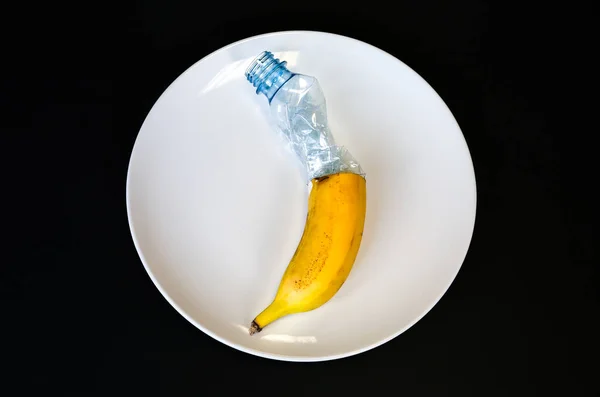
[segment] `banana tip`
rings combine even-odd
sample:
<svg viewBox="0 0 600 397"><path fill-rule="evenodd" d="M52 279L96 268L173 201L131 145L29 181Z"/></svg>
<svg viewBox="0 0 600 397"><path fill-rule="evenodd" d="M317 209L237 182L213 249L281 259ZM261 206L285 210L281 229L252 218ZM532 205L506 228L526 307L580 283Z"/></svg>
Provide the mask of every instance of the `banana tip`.
<svg viewBox="0 0 600 397"><path fill-rule="evenodd" d="M256 333L260 332L263 329L254 321L252 321L252 322L249 329L249 335L253 335Z"/></svg>

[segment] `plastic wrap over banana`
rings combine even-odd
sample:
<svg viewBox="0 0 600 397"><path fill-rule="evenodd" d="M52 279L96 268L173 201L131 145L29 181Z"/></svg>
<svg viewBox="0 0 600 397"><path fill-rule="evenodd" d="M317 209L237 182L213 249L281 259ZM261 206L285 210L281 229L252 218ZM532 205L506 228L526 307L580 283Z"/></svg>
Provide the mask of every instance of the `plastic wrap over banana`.
<svg viewBox="0 0 600 397"><path fill-rule="evenodd" d="M366 214L366 183L365 174L360 165L345 147L337 145L328 126L325 98L316 77L291 72L287 69L285 61L278 60L271 52L265 51L255 58L245 72L246 78L256 89L256 94L264 94L268 100L273 124L284 135L292 150L305 167L308 179L312 185L308 198L308 213L301 240L284 273L273 301L253 319L249 331L250 335L260 332L263 328L286 315L314 310L329 301L338 291L346 280L354 264L361 243Z"/></svg>

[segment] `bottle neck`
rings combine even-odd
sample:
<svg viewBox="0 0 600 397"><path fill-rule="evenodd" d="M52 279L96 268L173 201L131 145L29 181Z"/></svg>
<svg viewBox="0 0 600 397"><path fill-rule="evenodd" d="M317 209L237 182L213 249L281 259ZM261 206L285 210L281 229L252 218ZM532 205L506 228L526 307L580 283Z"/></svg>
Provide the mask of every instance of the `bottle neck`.
<svg viewBox="0 0 600 397"><path fill-rule="evenodd" d="M294 74L286 68L287 61L281 61L275 57L270 51L264 51L254 59L246 70L245 74L247 79L256 89L256 94L264 94L270 103L272 99L277 92Z"/></svg>

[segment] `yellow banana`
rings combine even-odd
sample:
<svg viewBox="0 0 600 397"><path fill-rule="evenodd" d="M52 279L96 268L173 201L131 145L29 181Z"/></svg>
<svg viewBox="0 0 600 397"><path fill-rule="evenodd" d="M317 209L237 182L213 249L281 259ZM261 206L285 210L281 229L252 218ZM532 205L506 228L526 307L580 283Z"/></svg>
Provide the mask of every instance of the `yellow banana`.
<svg viewBox="0 0 600 397"><path fill-rule="evenodd" d="M301 240L282 278L274 300L252 321L249 331L251 336L271 323L289 314L311 311L323 305L335 295L347 278L353 266L361 243L366 213L366 182L363 176L351 173L339 173L312 180L312 188L310 192L307 219Z"/></svg>

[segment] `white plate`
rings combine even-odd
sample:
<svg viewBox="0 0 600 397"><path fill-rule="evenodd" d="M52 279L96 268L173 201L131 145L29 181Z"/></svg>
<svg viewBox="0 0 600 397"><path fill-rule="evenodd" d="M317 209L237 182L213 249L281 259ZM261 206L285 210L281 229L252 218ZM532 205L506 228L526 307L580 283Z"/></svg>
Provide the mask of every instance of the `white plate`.
<svg viewBox="0 0 600 397"><path fill-rule="evenodd" d="M174 308L200 330L225 344L245 352L268 358L292 361L318 361L345 357L369 350L401 334L425 315L445 293L461 267L471 240L476 212L476 186L470 154L460 129L445 103L421 77L399 60L373 46L343 36L314 32L281 32L249 38L220 49L193 65L171 84L150 111L141 128L131 156L127 184L127 207L131 231L138 253L153 282ZM307 187L297 163L271 129L265 115L268 104L265 96L258 96L243 75L247 66L262 50L270 50L293 71L318 77L326 96L331 128L338 142L348 147L367 173L368 202L366 223L362 245L353 272L335 297L320 309L280 319L252 337L247 332L252 319L273 299L278 283L301 236L307 209Z"/></svg>

